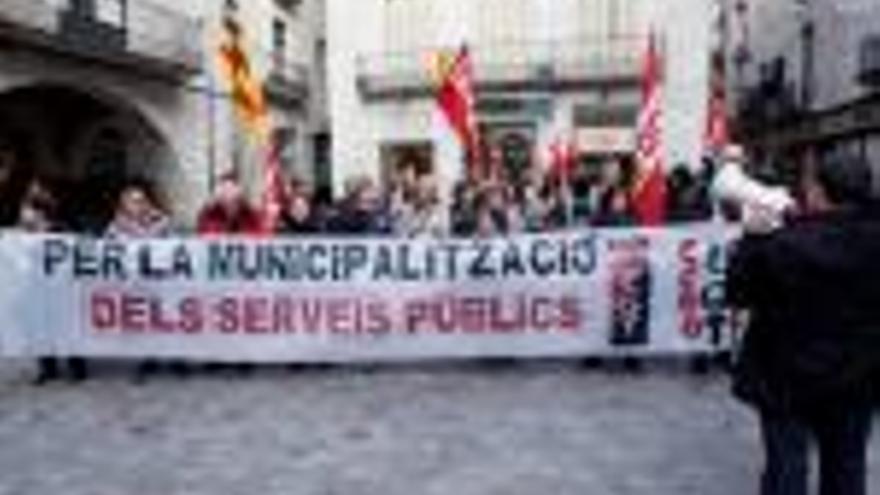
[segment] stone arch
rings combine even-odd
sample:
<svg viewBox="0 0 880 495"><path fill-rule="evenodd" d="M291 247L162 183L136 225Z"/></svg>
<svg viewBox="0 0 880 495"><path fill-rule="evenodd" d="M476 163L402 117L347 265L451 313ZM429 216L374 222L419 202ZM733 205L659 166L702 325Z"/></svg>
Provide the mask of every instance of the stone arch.
<svg viewBox="0 0 880 495"><path fill-rule="evenodd" d="M172 188L182 172L179 161L170 141L137 104L106 91L81 85L33 81L29 84L16 85L0 93L0 140L13 148L23 175L39 176L57 184L70 208L63 209L75 218L63 219L75 228L91 231L100 230L109 217L119 188L128 180L136 178L152 183L160 198L170 199Z"/></svg>

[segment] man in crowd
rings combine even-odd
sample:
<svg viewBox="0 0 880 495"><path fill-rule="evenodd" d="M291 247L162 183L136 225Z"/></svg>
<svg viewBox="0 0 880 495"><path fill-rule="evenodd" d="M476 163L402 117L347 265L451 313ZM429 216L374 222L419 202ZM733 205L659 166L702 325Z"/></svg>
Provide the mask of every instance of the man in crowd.
<svg viewBox="0 0 880 495"><path fill-rule="evenodd" d="M862 495L866 493L866 452L871 422L871 379L880 357L880 293L875 286L880 277L880 223L871 199L871 175L869 166L859 159L848 159L820 162L804 175L801 212L776 231L766 215L753 215L748 233L737 248L729 266L728 293L733 306L746 310L750 321L736 369L734 392L758 410L767 462L761 485L761 495L807 495L809 443L815 441L819 450L821 495Z"/></svg>
<svg viewBox="0 0 880 495"><path fill-rule="evenodd" d="M197 228L200 235L258 235L262 233L262 224L260 214L248 201L236 175L231 172L221 177L217 185L213 199L199 212Z"/></svg>

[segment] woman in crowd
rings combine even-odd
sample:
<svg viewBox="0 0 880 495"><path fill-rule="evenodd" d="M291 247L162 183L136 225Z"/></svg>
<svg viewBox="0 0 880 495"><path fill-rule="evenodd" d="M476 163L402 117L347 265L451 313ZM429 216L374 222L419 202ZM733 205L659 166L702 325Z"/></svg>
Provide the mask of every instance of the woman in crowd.
<svg viewBox="0 0 880 495"><path fill-rule="evenodd" d="M152 195L148 186L145 182L133 181L121 189L112 221L105 230L105 235L108 239L123 240L161 238L171 235L172 231L169 217L162 209ZM135 376L135 382L140 383L160 369L161 363L155 360L145 360L138 366ZM178 361L168 362L168 367L179 376L183 376L189 373L185 363Z"/></svg>
<svg viewBox="0 0 880 495"><path fill-rule="evenodd" d="M446 216L442 210L437 186L432 177L424 174L419 180L416 186L416 190L410 202L404 204L402 208L401 225L401 234L408 238L432 238L436 239L444 237L448 234L448 227L446 223Z"/></svg>
<svg viewBox="0 0 880 495"><path fill-rule="evenodd" d="M105 231L105 238L124 240L129 239L158 238L165 237L171 234L171 225L169 217L157 204L145 183L134 181L122 189L120 193L113 219Z"/></svg>

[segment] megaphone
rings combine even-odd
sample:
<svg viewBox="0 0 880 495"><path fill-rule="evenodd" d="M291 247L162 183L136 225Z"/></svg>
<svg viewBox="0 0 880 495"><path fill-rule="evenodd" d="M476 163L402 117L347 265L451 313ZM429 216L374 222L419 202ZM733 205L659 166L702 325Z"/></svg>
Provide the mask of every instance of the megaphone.
<svg viewBox="0 0 880 495"><path fill-rule="evenodd" d="M776 228L783 223L786 214L794 209L796 205L795 200L785 188L768 186L747 175L743 169L744 155L741 147L731 145L724 153L721 166L714 179L712 186L713 195L720 201L730 202L742 208L744 223L749 223L752 218L760 217L762 223L771 223Z"/></svg>

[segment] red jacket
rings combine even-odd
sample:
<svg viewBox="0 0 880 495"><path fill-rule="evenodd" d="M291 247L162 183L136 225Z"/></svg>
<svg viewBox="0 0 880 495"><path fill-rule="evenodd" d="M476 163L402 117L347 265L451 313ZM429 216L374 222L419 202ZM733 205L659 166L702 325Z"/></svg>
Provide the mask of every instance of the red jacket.
<svg viewBox="0 0 880 495"><path fill-rule="evenodd" d="M197 228L200 235L249 235L257 236L263 234L262 219L258 212L246 203L241 205L236 214L232 215L221 204L213 203L203 208L198 217Z"/></svg>

